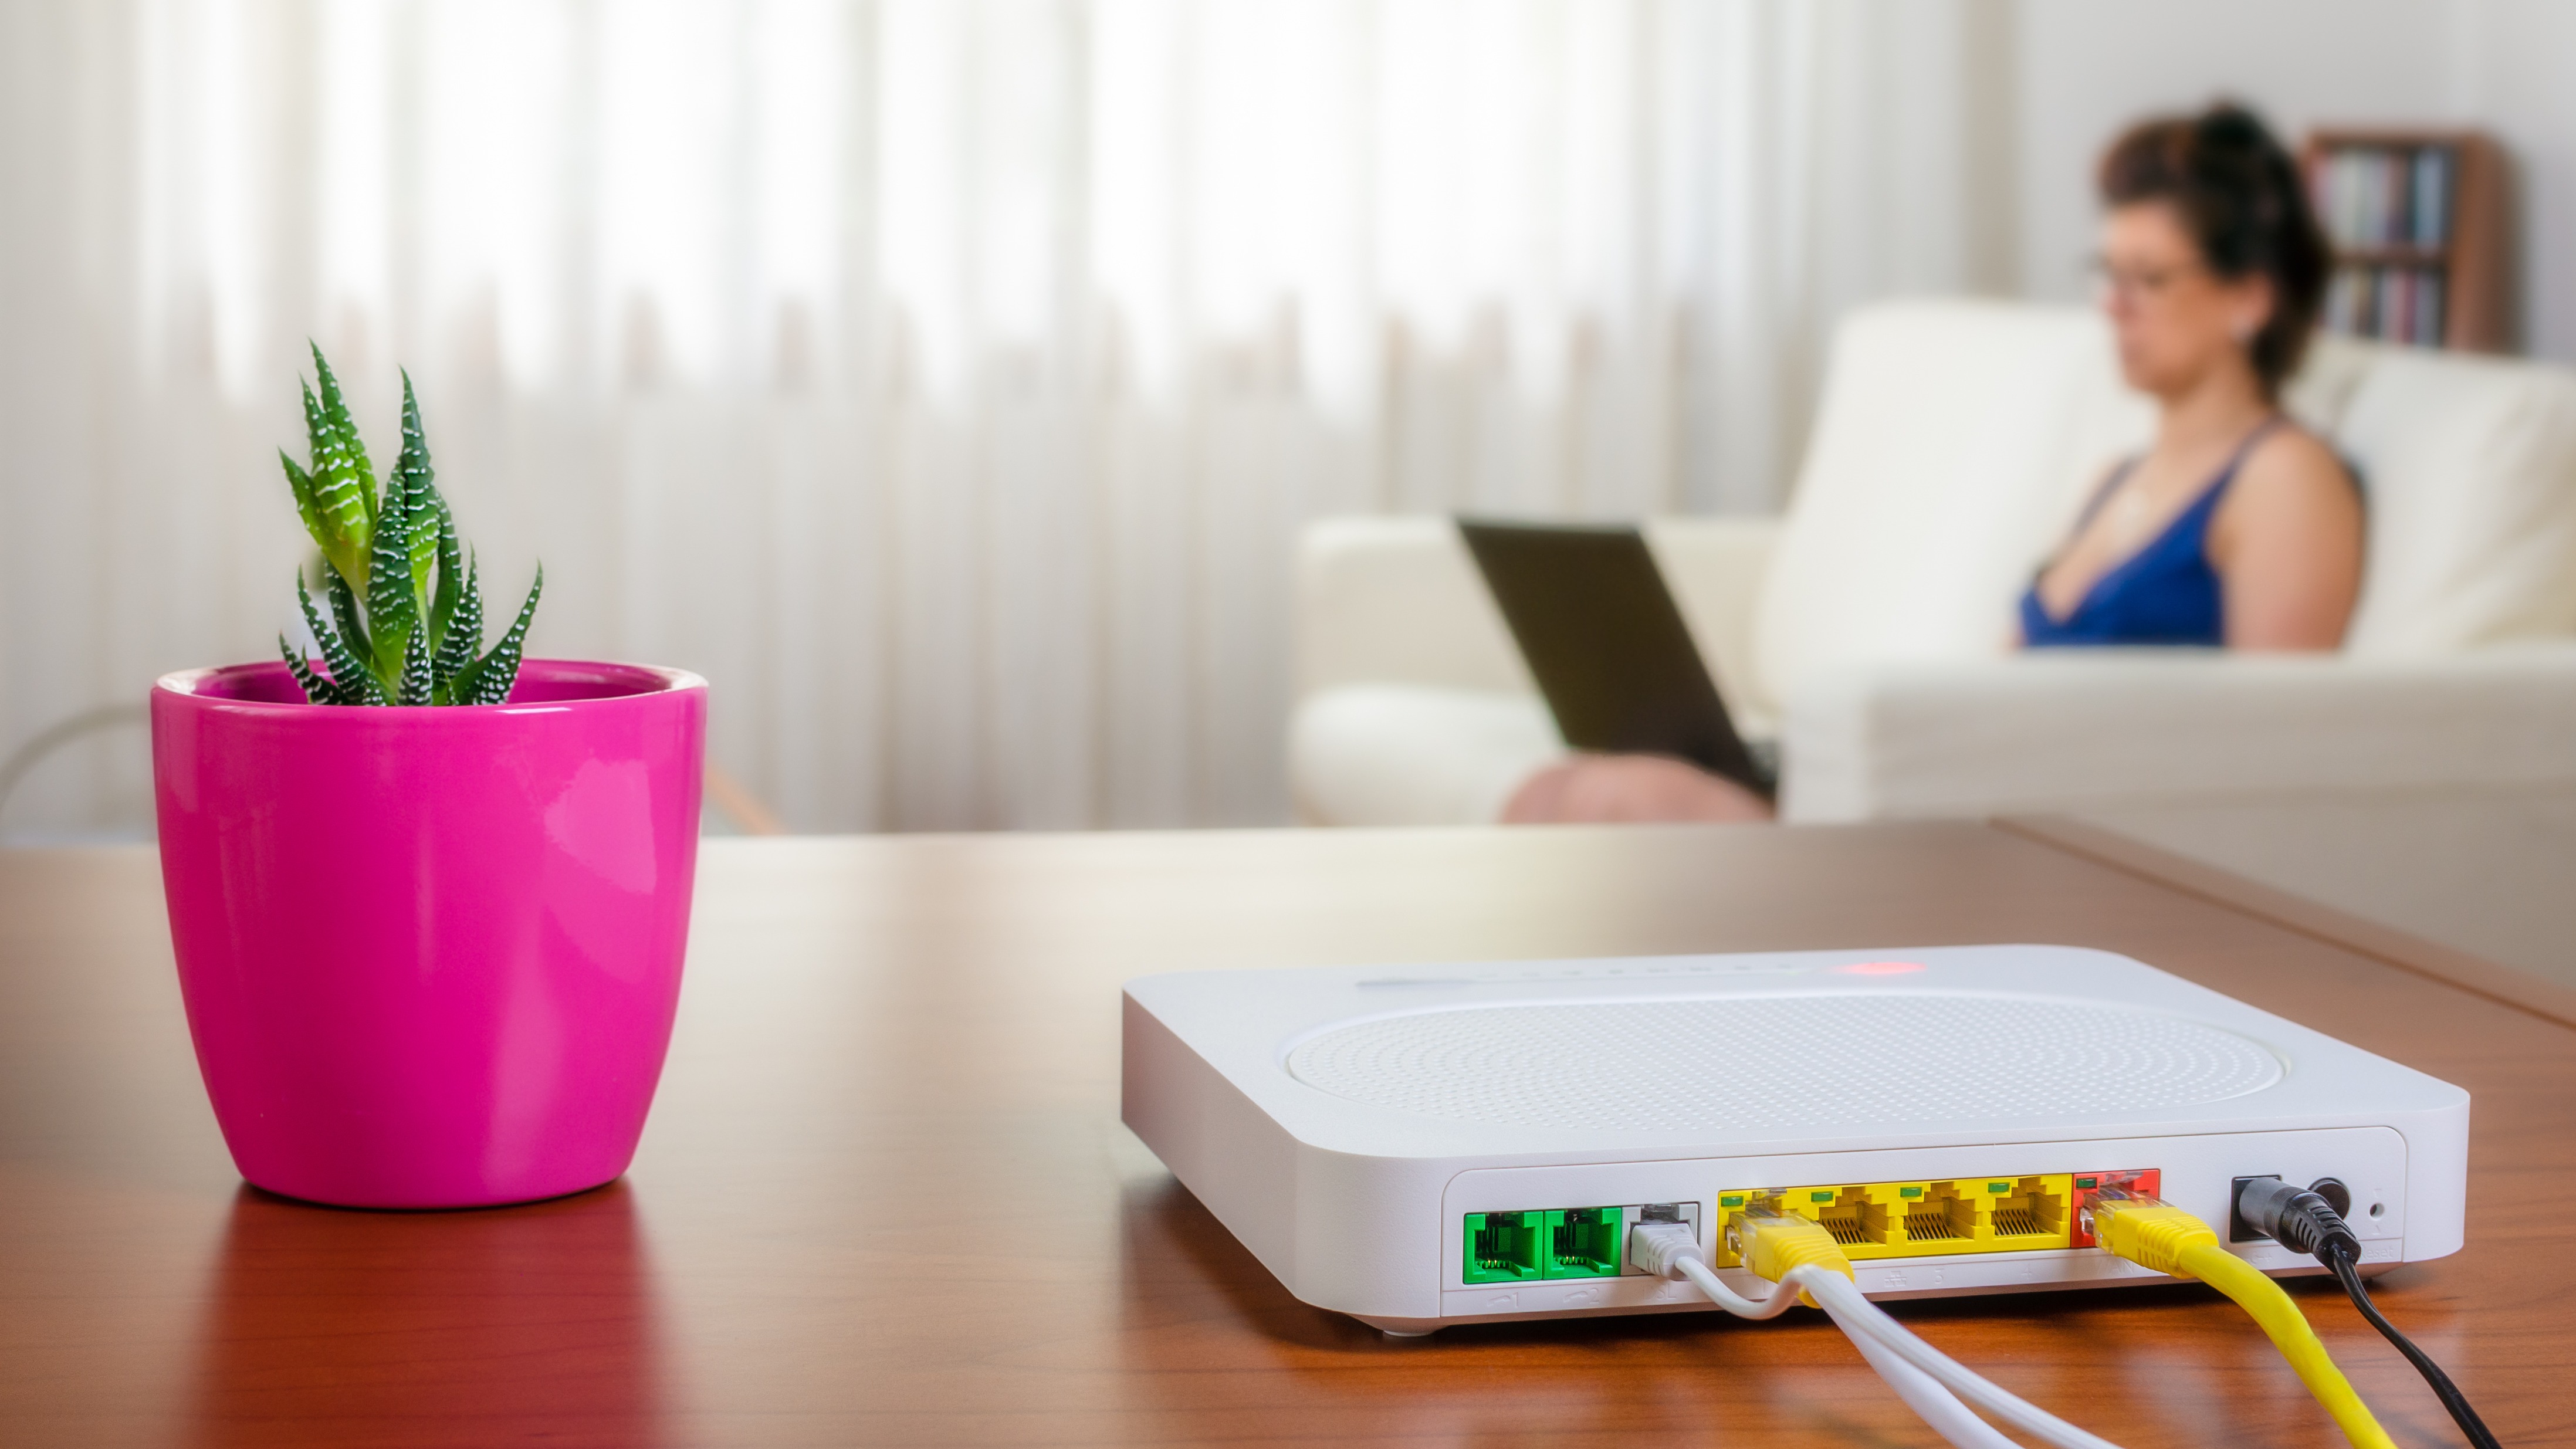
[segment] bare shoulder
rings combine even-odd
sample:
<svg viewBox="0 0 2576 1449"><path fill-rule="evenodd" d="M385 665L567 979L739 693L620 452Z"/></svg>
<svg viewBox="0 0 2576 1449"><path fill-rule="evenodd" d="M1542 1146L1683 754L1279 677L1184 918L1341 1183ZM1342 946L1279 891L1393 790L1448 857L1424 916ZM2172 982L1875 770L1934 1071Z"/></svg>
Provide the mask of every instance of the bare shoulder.
<svg viewBox="0 0 2576 1449"><path fill-rule="evenodd" d="M2330 650L2341 642L2357 598L2364 551L2364 523L2361 499L2342 463L2324 443L2301 429L2280 427L2262 439L2246 459L2211 525L2207 554L2222 576L2225 593L2225 640L2232 649Z"/></svg>
<svg viewBox="0 0 2576 1449"><path fill-rule="evenodd" d="M2329 445L2301 426L2279 427L2259 441L2244 460L2229 496L2230 512L2269 517L2359 516L2359 496L2350 472Z"/></svg>

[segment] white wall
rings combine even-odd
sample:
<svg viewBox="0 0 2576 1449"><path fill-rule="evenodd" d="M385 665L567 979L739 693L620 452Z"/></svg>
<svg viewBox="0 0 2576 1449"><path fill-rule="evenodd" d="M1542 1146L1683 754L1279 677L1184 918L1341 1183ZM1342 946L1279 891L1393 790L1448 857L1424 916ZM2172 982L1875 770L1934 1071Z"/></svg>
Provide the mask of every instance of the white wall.
<svg viewBox="0 0 2576 1449"><path fill-rule="evenodd" d="M2497 133L2515 159L2521 247L2521 283L2526 349L2534 354L2576 363L2576 5L2562 0L2460 0L2456 97L2460 115Z"/></svg>
<svg viewBox="0 0 2576 1449"><path fill-rule="evenodd" d="M2143 114L2193 109L2222 94L2252 103L2291 141L2315 124L2468 124L2492 131L2512 156L2520 233L2524 346L2533 354L2576 363L2576 83L2576 5L2562 0L2157 0L2022 0L2015 39L2020 172L2019 265L2024 294L2059 299L2081 296L2094 221L2090 166L2119 128Z"/></svg>

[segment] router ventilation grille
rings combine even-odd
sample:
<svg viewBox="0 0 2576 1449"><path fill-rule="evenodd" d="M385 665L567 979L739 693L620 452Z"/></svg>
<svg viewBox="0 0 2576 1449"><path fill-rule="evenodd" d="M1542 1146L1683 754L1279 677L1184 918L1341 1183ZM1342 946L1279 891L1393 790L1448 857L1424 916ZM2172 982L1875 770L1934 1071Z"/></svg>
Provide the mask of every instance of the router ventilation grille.
<svg viewBox="0 0 2576 1449"><path fill-rule="evenodd" d="M2253 1093L2281 1079L2282 1063L2264 1046L2228 1031L2147 1012L2003 997L1877 991L1866 995L1823 995L1456 1009L1370 1020L1324 1033L1294 1048L1286 1064L1297 1080L1352 1101L1457 1120L1530 1128L1601 1131L1748 1130L2033 1119L2191 1106Z"/></svg>

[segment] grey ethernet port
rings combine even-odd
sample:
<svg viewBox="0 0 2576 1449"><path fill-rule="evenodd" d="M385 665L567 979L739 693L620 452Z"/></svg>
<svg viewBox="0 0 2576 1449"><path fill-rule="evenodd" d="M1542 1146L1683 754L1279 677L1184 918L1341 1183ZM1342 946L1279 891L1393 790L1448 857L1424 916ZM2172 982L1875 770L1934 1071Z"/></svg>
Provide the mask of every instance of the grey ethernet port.
<svg viewBox="0 0 2576 1449"><path fill-rule="evenodd" d="M1641 1223L1683 1223L1691 1226L1693 1239L1705 1243L1701 1229L1701 1204L1694 1202L1667 1202L1629 1206L1623 1210L1623 1247L1627 1236ZM1619 1270L1622 1276L1644 1276L1644 1270L1638 1267L1624 1256Z"/></svg>

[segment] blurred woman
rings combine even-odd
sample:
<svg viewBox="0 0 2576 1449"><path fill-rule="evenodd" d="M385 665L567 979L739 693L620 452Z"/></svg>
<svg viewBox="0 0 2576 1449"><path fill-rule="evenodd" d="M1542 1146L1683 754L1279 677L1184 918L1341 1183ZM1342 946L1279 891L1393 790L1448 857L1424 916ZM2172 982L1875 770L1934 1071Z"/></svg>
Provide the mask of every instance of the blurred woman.
<svg viewBox="0 0 2576 1449"><path fill-rule="evenodd" d="M2101 160L2100 302L2112 325L2124 379L2157 402L2158 424L2149 450L2110 469L2063 545L2039 572L2019 603L2020 642L2026 647L2152 645L2324 651L2339 646L2360 588L2364 518L2357 484L2328 446L2280 412L2279 390L2300 362L2317 317L2332 259L2293 160L2252 113L2224 104L2195 117L2149 121L2122 135ZM1535 773L1505 807L1506 822L1769 819L1770 806L1746 790L1675 760L1641 756L1578 756Z"/></svg>

